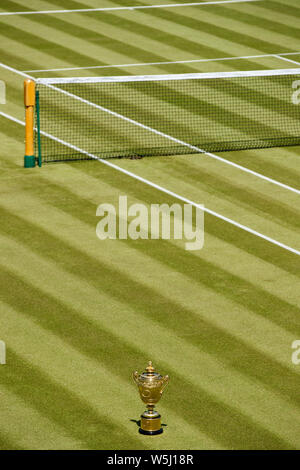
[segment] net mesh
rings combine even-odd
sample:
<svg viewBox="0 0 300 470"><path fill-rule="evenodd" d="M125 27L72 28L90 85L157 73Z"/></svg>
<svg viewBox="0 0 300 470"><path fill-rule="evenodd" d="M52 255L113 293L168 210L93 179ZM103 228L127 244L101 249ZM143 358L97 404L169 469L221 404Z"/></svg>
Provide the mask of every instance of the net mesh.
<svg viewBox="0 0 300 470"><path fill-rule="evenodd" d="M211 77L203 74L196 74L195 78L180 76L133 77L93 79L42 80L37 83L40 99L41 146L43 161L57 161L90 158L89 153L101 158L187 154L204 151L214 152L279 146L298 145L300 141L300 94L296 92L300 84L300 69L295 73L279 71L270 75L215 74Z"/></svg>

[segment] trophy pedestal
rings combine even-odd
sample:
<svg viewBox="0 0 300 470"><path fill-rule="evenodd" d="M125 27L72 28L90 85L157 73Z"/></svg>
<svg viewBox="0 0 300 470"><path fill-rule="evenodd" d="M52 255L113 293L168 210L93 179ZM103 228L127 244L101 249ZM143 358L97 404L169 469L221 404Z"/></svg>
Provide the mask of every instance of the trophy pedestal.
<svg viewBox="0 0 300 470"><path fill-rule="evenodd" d="M147 411L141 415L141 425L139 429L139 433L146 435L155 435L160 434L164 431L163 430L161 426L161 417L157 412L153 411L151 412Z"/></svg>

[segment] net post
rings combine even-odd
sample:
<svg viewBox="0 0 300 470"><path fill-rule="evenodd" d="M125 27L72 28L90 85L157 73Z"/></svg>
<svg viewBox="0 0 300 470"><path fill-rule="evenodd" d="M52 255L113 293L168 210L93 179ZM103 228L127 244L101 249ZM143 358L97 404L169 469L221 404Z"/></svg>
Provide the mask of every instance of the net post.
<svg viewBox="0 0 300 470"><path fill-rule="evenodd" d="M31 168L35 166L34 143L34 119L35 95L35 82L29 78L24 81L24 94L25 116L25 145L24 168Z"/></svg>

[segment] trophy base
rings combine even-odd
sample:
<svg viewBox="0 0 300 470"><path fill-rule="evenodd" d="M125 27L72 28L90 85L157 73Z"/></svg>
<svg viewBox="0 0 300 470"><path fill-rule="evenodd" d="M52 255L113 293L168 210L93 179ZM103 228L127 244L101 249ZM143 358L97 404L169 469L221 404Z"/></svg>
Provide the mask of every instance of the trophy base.
<svg viewBox="0 0 300 470"><path fill-rule="evenodd" d="M144 430L141 428L140 427L139 432L140 434L147 435L157 435L163 433L163 429L162 428L156 431L148 431Z"/></svg>
<svg viewBox="0 0 300 470"><path fill-rule="evenodd" d="M161 426L161 416L156 412L145 412L141 417L141 423L139 431L141 434L148 435L153 435L160 434L164 431L163 430Z"/></svg>

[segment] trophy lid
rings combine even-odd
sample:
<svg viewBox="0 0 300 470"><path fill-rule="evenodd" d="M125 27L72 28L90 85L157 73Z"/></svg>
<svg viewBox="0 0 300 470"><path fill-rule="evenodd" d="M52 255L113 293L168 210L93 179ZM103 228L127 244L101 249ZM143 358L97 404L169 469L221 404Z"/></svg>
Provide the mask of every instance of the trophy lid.
<svg viewBox="0 0 300 470"><path fill-rule="evenodd" d="M152 364L152 361L149 361L145 371L140 375L141 379L146 380L157 380L162 378L162 377L159 373L155 372L155 369Z"/></svg>

